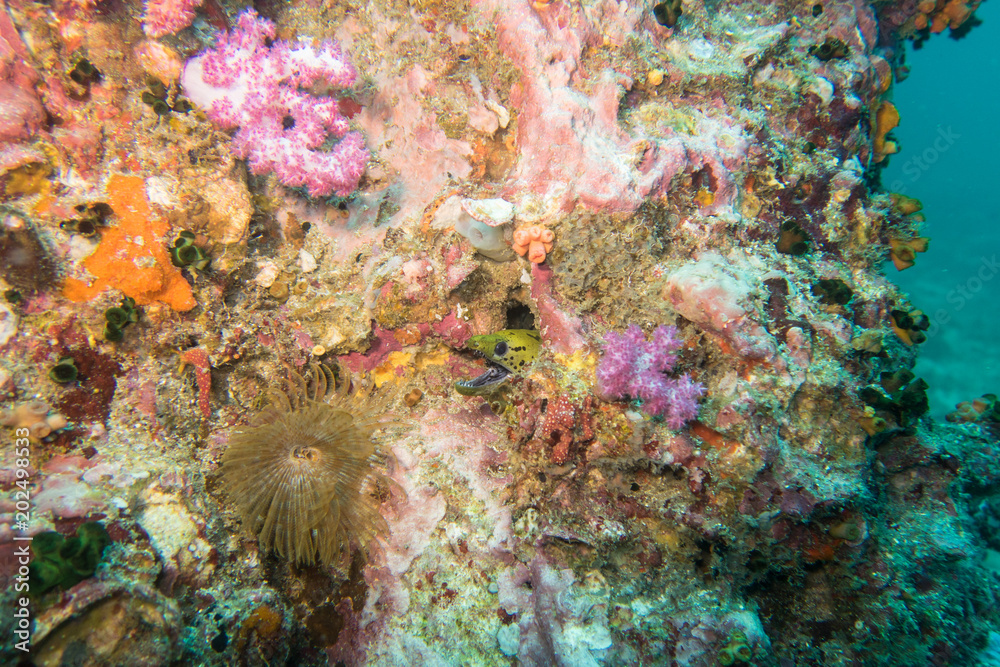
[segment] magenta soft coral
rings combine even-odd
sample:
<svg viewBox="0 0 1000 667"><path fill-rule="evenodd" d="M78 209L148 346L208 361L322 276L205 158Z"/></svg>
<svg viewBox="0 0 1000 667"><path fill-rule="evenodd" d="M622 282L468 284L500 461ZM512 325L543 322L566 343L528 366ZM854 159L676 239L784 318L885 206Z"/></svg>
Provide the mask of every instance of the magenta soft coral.
<svg viewBox="0 0 1000 667"><path fill-rule="evenodd" d="M641 329L632 324L623 335L611 331L606 335L604 353L596 372L599 392L605 397L614 400L630 397L642 401L642 409L651 415L663 418L670 428L678 429L697 416L698 400L705 392L703 385L692 381L688 373L677 377L668 376L676 364L676 352L684 344L677 336L677 328L670 326L660 326L653 332L651 341L647 341Z"/></svg>
<svg viewBox="0 0 1000 667"><path fill-rule="evenodd" d="M234 153L246 159L254 174L273 172L284 185L305 188L312 197L347 196L356 189L368 159L361 134L351 132L335 98L313 95L307 92L314 84L341 89L351 86L356 78L355 70L335 43L325 40L317 47L305 42L294 44L275 40L275 23L258 17L255 11L247 10L240 15L235 29L219 38L214 48L204 52L186 64L182 79L185 94L219 125L227 129L238 128L233 140ZM329 147L332 139L340 140Z"/></svg>

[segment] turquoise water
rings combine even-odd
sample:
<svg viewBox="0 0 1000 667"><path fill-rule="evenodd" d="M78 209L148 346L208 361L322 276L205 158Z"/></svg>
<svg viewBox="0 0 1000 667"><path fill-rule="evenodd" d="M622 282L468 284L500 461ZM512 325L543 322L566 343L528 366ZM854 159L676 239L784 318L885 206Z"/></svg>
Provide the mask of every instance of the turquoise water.
<svg viewBox="0 0 1000 667"><path fill-rule="evenodd" d="M916 372L930 383L931 413L940 418L958 403L988 393L1000 393L1000 364L998 360L1000 317L1000 177L1000 89L1000 2L984 2L975 13L983 23L960 40L935 35L919 50L908 45L906 59L912 71L908 78L895 86L894 101L902 117L896 132L902 148L883 173L883 187L921 199L928 222L924 233L932 238L930 252L919 256L915 267L899 273L888 263L886 269L890 278L910 293L914 306L927 312L934 323L929 340L923 344Z"/></svg>

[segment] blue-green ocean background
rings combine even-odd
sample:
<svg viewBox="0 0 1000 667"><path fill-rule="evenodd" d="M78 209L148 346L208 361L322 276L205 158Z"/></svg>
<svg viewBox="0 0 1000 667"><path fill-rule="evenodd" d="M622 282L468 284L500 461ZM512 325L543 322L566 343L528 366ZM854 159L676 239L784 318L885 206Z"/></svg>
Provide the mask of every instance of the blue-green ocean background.
<svg viewBox="0 0 1000 667"><path fill-rule="evenodd" d="M916 266L899 273L890 263L884 268L888 276L910 294L914 306L928 314L932 321L929 340L921 345L916 374L929 382L932 414L940 419L958 403L988 393L1000 393L1000 162L1000 1L982 2L975 15L983 22L959 40L935 34L919 49L906 45L906 62L911 68L910 76L894 86L893 97L902 121L895 134L902 148L881 175L883 188L921 199L927 219L924 234L932 238L929 252L918 256Z"/></svg>

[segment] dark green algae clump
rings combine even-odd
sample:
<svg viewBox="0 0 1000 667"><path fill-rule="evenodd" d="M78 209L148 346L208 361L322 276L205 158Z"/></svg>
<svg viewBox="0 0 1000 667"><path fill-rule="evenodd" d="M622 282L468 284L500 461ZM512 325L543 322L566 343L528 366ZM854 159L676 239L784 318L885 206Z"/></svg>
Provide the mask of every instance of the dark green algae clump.
<svg viewBox="0 0 1000 667"><path fill-rule="evenodd" d="M87 522L78 527L75 535L67 538L55 531L47 531L34 536L30 546L34 557L29 566L30 591L34 594L44 594L56 588L65 590L94 575L106 548L113 542L101 522Z"/></svg>

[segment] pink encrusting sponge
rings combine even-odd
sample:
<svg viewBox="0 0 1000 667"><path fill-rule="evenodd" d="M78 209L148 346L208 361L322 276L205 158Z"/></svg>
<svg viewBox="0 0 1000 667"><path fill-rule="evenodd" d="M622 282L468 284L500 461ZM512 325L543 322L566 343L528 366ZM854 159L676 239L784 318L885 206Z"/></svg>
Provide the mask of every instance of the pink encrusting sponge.
<svg viewBox="0 0 1000 667"><path fill-rule="evenodd" d="M311 94L304 89L317 84L344 89L354 84L356 73L337 44L327 40L315 47L308 43L292 44L275 40L275 25L248 9L238 17L236 28L220 37L215 46L187 62L181 80L185 95L204 110L210 119L226 129L238 128L232 142L237 156L246 159L254 174L274 172L283 184L293 187L303 187L312 197L347 196L356 189L369 156L360 133L351 131L336 98Z"/></svg>

